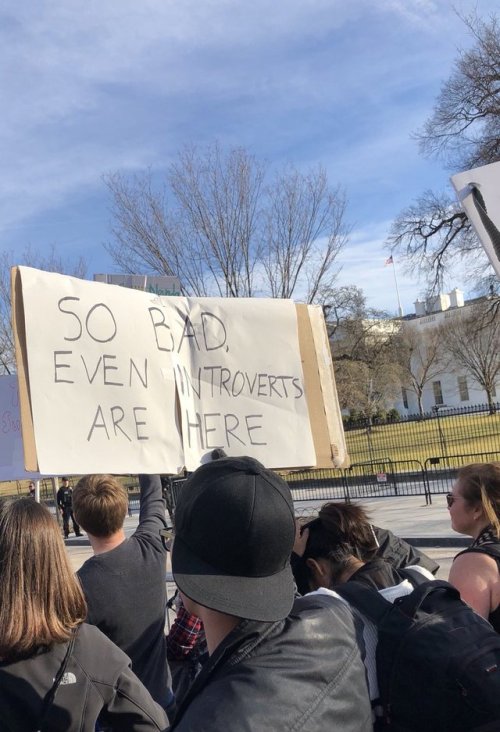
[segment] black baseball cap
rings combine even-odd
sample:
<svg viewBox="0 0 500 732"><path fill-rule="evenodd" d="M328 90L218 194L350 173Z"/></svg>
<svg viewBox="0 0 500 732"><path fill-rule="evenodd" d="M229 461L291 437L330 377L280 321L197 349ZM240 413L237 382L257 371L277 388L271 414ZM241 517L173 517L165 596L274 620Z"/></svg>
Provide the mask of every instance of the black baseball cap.
<svg viewBox="0 0 500 732"><path fill-rule="evenodd" d="M172 549L172 568L174 579L181 592L194 601L206 607L242 618L265 621L273 621L285 618L290 612L294 597L294 583L289 561L295 539L295 524L293 504L289 487L278 475L250 457L227 457L202 465L188 479L179 496L175 514L175 537Z"/></svg>

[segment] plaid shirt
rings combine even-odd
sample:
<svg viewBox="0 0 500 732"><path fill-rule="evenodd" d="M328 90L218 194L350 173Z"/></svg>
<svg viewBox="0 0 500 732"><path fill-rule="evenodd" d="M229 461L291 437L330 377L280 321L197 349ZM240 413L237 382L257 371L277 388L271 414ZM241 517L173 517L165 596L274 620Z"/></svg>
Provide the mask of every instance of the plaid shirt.
<svg viewBox="0 0 500 732"><path fill-rule="evenodd" d="M186 660L188 656L193 660L206 652L206 641L202 622L198 616L189 613L181 603L177 612L177 616L171 627L166 639L167 645L167 657L169 661L179 661Z"/></svg>

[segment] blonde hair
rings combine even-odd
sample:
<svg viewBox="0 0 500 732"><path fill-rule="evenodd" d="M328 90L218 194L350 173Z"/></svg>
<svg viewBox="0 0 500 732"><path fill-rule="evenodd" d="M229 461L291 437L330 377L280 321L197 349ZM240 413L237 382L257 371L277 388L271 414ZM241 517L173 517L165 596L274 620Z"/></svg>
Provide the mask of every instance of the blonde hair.
<svg viewBox="0 0 500 732"><path fill-rule="evenodd" d="M65 642L70 638L73 629L83 622L87 614L87 608L82 589L71 568L58 524L46 507L27 497L16 500L7 500L0 503L0 584L1 590L0 613L0 658L5 659L32 655L38 648Z"/></svg>
<svg viewBox="0 0 500 732"><path fill-rule="evenodd" d="M459 469L457 475L457 480L460 485L462 496L470 503L481 503L485 514L497 537L500 539L500 462L491 462L493 463L475 464L470 464Z"/></svg>
<svg viewBox="0 0 500 732"><path fill-rule="evenodd" d="M89 475L80 479L73 491L73 499L72 503L74 515L77 522L87 532L96 537L105 538L113 535L122 528L128 511L128 497L125 489L118 479L110 475Z"/></svg>

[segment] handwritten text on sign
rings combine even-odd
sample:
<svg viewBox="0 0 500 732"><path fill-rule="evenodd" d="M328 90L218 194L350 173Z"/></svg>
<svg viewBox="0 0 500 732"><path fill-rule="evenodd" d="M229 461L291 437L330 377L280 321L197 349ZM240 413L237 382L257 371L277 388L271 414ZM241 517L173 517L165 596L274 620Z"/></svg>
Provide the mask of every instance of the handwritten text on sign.
<svg viewBox="0 0 500 732"><path fill-rule="evenodd" d="M183 464L193 470L208 451L221 446L230 454L251 453L269 465L290 467L315 463L297 341L294 304L285 301L165 298L20 267L25 313L27 349L35 438L41 471L176 472ZM176 416L176 391L180 404L181 426Z"/></svg>

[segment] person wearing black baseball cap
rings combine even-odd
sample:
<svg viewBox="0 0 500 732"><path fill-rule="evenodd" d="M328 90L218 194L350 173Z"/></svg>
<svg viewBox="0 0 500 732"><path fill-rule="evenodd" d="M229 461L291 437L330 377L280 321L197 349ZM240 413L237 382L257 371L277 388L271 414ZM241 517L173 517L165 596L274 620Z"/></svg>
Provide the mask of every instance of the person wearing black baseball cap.
<svg viewBox="0 0 500 732"><path fill-rule="evenodd" d="M178 709L171 730L212 732L269 729L275 732L293 729L321 730L341 729L345 732L367 732L372 729L370 705L364 668L357 645L353 617L347 605L337 598L315 595L294 600L294 585L290 559L296 531L292 498L288 485L277 475L250 457L219 459L201 466L188 479L178 499L175 516L175 537L172 548L172 572L187 610L203 619L209 654L208 660Z"/></svg>

